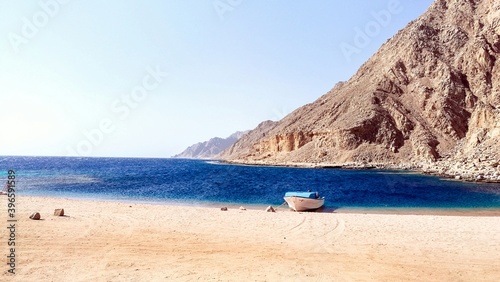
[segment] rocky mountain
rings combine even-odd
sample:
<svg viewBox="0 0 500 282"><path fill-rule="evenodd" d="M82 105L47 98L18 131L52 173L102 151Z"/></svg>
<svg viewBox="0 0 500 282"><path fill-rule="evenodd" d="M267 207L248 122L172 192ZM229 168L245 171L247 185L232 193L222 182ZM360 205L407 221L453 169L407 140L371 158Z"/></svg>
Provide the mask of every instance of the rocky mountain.
<svg viewBox="0 0 500 282"><path fill-rule="evenodd" d="M325 165L377 166L419 169L460 178L500 180L500 167L498 163L500 155L500 61L500 0L436 0L422 16L411 22L383 45L347 82L338 83L334 88L314 102L296 110L278 122L259 127L247 134L221 155L229 161L274 164L286 164L301 163Z"/></svg>
<svg viewBox="0 0 500 282"><path fill-rule="evenodd" d="M261 123L252 131L248 131L243 135L239 139L239 140L229 147L219 155L222 159L226 159L230 156L237 155L250 155L252 148L247 144L254 144L261 139L266 137L266 133L276 125L276 122L268 120Z"/></svg>
<svg viewBox="0 0 500 282"><path fill-rule="evenodd" d="M237 132L233 134L226 138L221 138L217 137L213 138L208 141L198 143L193 145L189 147L181 153L172 157L177 158L204 159L213 159L217 158L219 154L225 150L230 147L244 135L247 131L244 132Z"/></svg>

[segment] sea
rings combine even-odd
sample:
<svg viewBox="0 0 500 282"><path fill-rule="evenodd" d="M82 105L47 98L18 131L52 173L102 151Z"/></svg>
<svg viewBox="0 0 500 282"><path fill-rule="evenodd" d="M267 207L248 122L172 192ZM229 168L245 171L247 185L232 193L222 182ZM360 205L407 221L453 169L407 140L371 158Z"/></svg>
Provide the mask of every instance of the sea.
<svg viewBox="0 0 500 282"><path fill-rule="evenodd" d="M0 178L7 179L8 170L14 170L16 179L16 195L60 197L67 198L175 205L204 206L224 205L237 206L278 206L284 203L283 197L286 191L318 191L325 199L325 206L321 211L329 211L343 209L426 209L500 209L500 184L468 183L453 181L406 171L364 170L275 167L225 164L215 161L176 159L130 158L32 157L4 156L0 158Z"/></svg>

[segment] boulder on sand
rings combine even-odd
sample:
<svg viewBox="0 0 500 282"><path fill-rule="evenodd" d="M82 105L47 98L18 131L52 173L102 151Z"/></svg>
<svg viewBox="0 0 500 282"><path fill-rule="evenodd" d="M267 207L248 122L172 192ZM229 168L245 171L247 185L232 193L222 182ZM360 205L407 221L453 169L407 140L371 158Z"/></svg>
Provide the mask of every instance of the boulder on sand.
<svg viewBox="0 0 500 282"><path fill-rule="evenodd" d="M56 216L64 216L64 209L55 209L54 214Z"/></svg>
<svg viewBox="0 0 500 282"><path fill-rule="evenodd" d="M29 217L30 219L35 220L40 220L41 217L40 214L41 213L36 212L32 213Z"/></svg>
<svg viewBox="0 0 500 282"><path fill-rule="evenodd" d="M226 211L229 209L227 207L223 207L222 206L221 211Z"/></svg>

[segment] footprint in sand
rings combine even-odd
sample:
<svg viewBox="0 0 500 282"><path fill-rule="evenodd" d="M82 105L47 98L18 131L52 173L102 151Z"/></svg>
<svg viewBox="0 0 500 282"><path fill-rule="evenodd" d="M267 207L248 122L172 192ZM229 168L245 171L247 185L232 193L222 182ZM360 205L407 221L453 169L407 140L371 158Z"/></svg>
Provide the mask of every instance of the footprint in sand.
<svg viewBox="0 0 500 282"><path fill-rule="evenodd" d="M345 222L342 218L334 217L329 218L325 223L325 219L313 214L303 214L302 220L291 228L285 231L282 236L294 240L300 240L304 245L317 252L323 252L332 253L334 244L343 233L345 230Z"/></svg>

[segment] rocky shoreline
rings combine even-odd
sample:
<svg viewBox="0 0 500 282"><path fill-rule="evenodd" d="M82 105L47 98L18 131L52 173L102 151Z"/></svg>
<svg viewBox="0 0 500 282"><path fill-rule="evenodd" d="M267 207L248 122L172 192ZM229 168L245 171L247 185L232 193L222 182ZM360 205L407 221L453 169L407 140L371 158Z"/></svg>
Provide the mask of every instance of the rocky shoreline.
<svg viewBox="0 0 500 282"><path fill-rule="evenodd" d="M295 162L255 161L257 160L221 160L221 162L229 164L263 166L291 167L308 168L355 169L363 170L370 169L379 169L409 171L429 175L433 175L452 180L466 182L500 183L500 166L499 161L478 159L472 162L455 162L448 160L443 160L435 162L401 164L387 163L317 163Z"/></svg>

